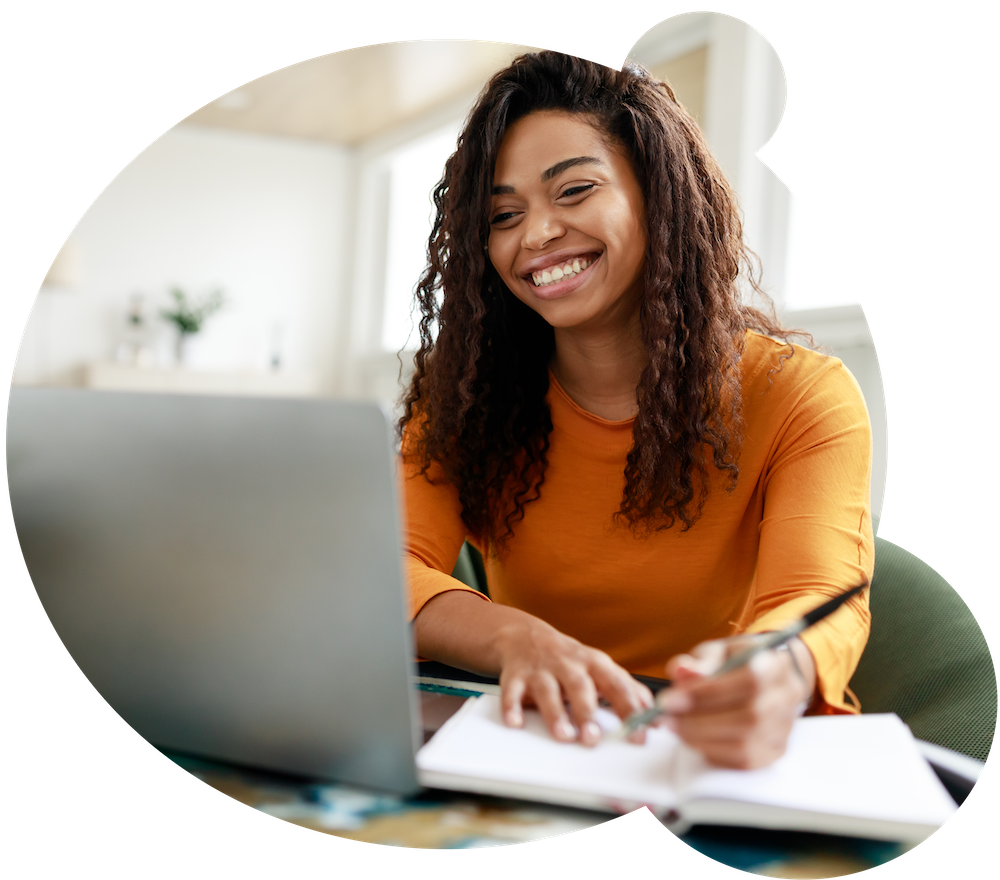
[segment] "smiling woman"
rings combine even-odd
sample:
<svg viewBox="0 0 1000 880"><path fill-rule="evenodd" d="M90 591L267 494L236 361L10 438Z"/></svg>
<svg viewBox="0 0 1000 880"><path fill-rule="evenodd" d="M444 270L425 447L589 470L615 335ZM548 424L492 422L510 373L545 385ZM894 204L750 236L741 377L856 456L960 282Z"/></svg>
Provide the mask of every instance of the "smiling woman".
<svg viewBox="0 0 1000 880"><path fill-rule="evenodd" d="M524 705L535 704L556 739L594 744L601 734L591 717L601 697L623 718L653 698L630 673L674 678L665 703L674 730L718 765L758 767L781 755L797 712L856 712L847 684L866 641L870 621L865 592L783 650L726 675L707 677L750 634L778 629L872 574L873 546L869 500L871 441L867 412L856 383L840 362L789 342L792 332L741 298L741 288L759 292L733 194L694 123L666 85L631 63L620 72L554 52L522 56L491 80L473 109L434 195L436 217L418 290L421 344L401 421L408 526L407 559L416 642L421 656L500 677L505 721L521 725ZM492 602L448 576L466 539L483 551Z"/></svg>
<svg viewBox="0 0 1000 880"><path fill-rule="evenodd" d="M599 338L634 342L638 331L637 306L642 296L642 274L646 245L643 196L628 158L585 118L557 111L542 111L520 119L509 127L497 156L490 218L489 257L509 290L555 329L557 349ZM627 417L634 414L634 382L629 395ZM618 416L596 411L598 415Z"/></svg>

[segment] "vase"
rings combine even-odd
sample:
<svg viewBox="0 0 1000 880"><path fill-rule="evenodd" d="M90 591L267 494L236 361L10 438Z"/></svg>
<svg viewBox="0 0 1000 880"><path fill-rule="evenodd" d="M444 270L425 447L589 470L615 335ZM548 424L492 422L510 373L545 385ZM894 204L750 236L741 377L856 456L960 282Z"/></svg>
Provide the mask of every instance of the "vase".
<svg viewBox="0 0 1000 880"><path fill-rule="evenodd" d="M179 333L175 342L175 365L179 368L187 368L190 364L194 338L194 334L188 333Z"/></svg>

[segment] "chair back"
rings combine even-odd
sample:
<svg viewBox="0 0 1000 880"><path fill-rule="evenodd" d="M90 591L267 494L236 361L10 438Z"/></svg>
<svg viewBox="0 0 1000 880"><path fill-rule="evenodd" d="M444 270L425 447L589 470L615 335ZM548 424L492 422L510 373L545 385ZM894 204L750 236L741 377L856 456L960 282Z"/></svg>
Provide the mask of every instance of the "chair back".
<svg viewBox="0 0 1000 880"><path fill-rule="evenodd" d="M997 683L992 659L981 629L965 602L937 572L907 551L883 539L875 537L875 566L870 595L872 622L871 637L849 686L861 703L862 712L894 712L912 728L913 736L985 761L992 743L997 719Z"/></svg>
<svg viewBox="0 0 1000 880"><path fill-rule="evenodd" d="M484 564L481 554L473 545L466 541L463 545L454 569L451 574L457 579L487 596L489 596Z"/></svg>

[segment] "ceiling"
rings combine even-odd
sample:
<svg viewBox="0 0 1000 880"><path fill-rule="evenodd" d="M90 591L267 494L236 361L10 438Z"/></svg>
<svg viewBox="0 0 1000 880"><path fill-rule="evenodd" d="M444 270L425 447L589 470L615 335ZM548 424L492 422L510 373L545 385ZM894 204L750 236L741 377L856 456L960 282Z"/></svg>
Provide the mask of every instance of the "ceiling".
<svg viewBox="0 0 1000 880"><path fill-rule="evenodd" d="M190 115L184 122L354 146L451 101L475 94L492 74L506 65L528 47L497 43L470 41L419 41L375 45L322 56L271 73L233 91Z"/></svg>

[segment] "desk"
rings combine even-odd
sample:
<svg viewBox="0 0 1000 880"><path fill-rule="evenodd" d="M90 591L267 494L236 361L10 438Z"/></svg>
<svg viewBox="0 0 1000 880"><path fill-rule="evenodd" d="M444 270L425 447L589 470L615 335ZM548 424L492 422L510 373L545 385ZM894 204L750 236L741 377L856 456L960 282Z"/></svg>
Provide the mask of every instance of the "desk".
<svg viewBox="0 0 1000 880"><path fill-rule="evenodd" d="M462 850L485 849L546 841L576 845L582 852L590 847L605 849L623 839L662 847L665 856L675 862L680 854L670 849L678 843L648 813L613 819L603 814L494 798L431 791L409 800L338 785L304 783L170 754L170 760L213 789L258 812L314 832L349 841L418 850ZM770 877L841 877L883 865L904 853L897 844L814 835L715 828L695 828L681 839L689 848L731 868ZM686 852L694 868L710 868L712 863Z"/></svg>
<svg viewBox="0 0 1000 880"><path fill-rule="evenodd" d="M318 783L169 753L172 760L222 793L270 815L321 832L364 842L423 848L465 848L525 842L580 830L609 820L607 814L499 798L429 790L409 799L337 784ZM813 878L839 876L858 872L893 859L908 848L898 844L822 835L702 826L695 828L680 838L704 854L733 867L759 875L786 878ZM427 738L461 702L460 698L423 693L422 698Z"/></svg>

